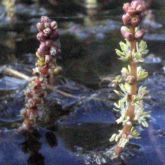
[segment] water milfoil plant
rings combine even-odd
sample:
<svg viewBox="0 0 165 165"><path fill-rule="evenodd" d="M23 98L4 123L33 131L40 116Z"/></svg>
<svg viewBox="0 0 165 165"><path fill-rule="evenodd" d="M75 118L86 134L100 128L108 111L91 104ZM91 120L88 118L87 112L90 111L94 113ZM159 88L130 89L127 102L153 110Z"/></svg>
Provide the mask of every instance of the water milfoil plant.
<svg viewBox="0 0 165 165"><path fill-rule="evenodd" d="M119 90L115 90L115 93L119 95L121 99L118 102L114 104L115 106L114 110L120 113L120 117L115 121L119 124L122 124L123 127L118 133L111 136L110 141L114 141L117 143L114 149L114 156L117 157L121 154L127 143L133 138L139 138L140 135L137 129L137 126L140 125L144 127L148 127L148 118L150 117L149 113L144 111L143 104L143 99L147 92L146 87L140 86L138 85L139 81L143 80L149 75L142 67L137 64L143 62L143 55L148 54L147 46L146 42L142 40L144 34L144 30L139 27L141 22L143 13L146 9L146 3L142 0L134 0L130 3L126 3L122 6L125 13L122 17L122 19L124 26L121 27L121 33L125 40L125 41L119 43L121 49L116 49L116 53L119 57L119 59L130 64L126 67L123 67L121 71L121 75L117 76L114 81L114 83L117 83Z"/></svg>
<svg viewBox="0 0 165 165"><path fill-rule="evenodd" d="M55 21L51 21L48 17L44 16L42 16L40 21L41 22L37 23L37 27L38 31L37 38L40 43L40 45L36 53L37 60L35 66L33 70L33 75L34 75L27 88L25 92L25 107L21 112L24 118L24 120L21 128L26 129L30 129L34 127L37 123L38 119L42 116L45 106L45 99L47 94L48 88L49 87L53 85L54 75L58 74L61 68L57 66L56 61L56 60L59 56L61 51L59 45L58 41L59 37L59 34L57 30L57 24Z"/></svg>

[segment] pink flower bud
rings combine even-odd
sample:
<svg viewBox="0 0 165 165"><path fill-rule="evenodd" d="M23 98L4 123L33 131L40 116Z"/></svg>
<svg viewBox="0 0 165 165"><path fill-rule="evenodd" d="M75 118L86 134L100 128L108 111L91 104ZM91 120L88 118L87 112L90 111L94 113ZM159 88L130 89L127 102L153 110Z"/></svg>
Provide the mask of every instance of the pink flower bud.
<svg viewBox="0 0 165 165"><path fill-rule="evenodd" d="M139 4L136 8L136 9L138 12L142 12L145 11L146 7L146 5L144 4Z"/></svg>
<svg viewBox="0 0 165 165"><path fill-rule="evenodd" d="M50 28L51 27L49 22L45 22L44 25L45 28Z"/></svg>
<svg viewBox="0 0 165 165"><path fill-rule="evenodd" d="M130 7L130 3L126 3L123 5L123 9L126 13L129 7Z"/></svg>
<svg viewBox="0 0 165 165"><path fill-rule="evenodd" d="M133 34L129 32L127 32L122 36L126 38L124 39L130 40L128 41L132 41L134 38Z"/></svg>
<svg viewBox="0 0 165 165"><path fill-rule="evenodd" d="M139 12L143 12L146 8L146 3L142 0L135 0L131 2L131 7L137 11L135 12L141 13Z"/></svg>
<svg viewBox="0 0 165 165"><path fill-rule="evenodd" d="M41 22L37 23L37 26L36 24L38 31L42 31L44 28L44 27L43 23L39 23Z"/></svg>
<svg viewBox="0 0 165 165"><path fill-rule="evenodd" d="M122 26L121 29L121 33L124 38L129 40L130 41L134 39L134 37L132 33L127 30L125 26Z"/></svg>
<svg viewBox="0 0 165 165"><path fill-rule="evenodd" d="M49 49L46 45L45 42L42 42L37 50L37 53L39 56L43 56L48 53Z"/></svg>
<svg viewBox="0 0 165 165"><path fill-rule="evenodd" d="M37 38L40 42L45 41L46 38L45 37L43 32L39 32L37 35Z"/></svg>
<svg viewBox="0 0 165 165"><path fill-rule="evenodd" d="M46 44L43 42L42 42L39 47L39 49L43 52L45 52L47 49Z"/></svg>
<svg viewBox="0 0 165 165"><path fill-rule="evenodd" d="M140 16L136 15L137 16L133 16L131 19L131 25L135 27L139 25L140 21L141 21Z"/></svg>
<svg viewBox="0 0 165 165"><path fill-rule="evenodd" d="M125 13L127 14L125 14L122 16L122 20L125 26L126 25L130 24L130 22L131 18L129 14Z"/></svg>
<svg viewBox="0 0 165 165"><path fill-rule="evenodd" d="M52 31L51 30L50 28L47 28L43 30L45 36L46 36L50 35Z"/></svg>
<svg viewBox="0 0 165 165"><path fill-rule="evenodd" d="M143 38L143 37L145 33L146 32L142 29L143 30L140 30L135 33L135 37L136 39L140 39Z"/></svg>
<svg viewBox="0 0 165 165"><path fill-rule="evenodd" d="M51 23L51 27L54 31L55 30L57 29L57 25L56 21L52 21Z"/></svg>
<svg viewBox="0 0 165 165"><path fill-rule="evenodd" d="M42 16L41 18L41 22L45 23L43 22L49 22L50 21L48 17L46 16Z"/></svg>
<svg viewBox="0 0 165 165"><path fill-rule="evenodd" d="M135 9L131 7L129 7L127 11L127 13L131 15L131 16L137 13L136 9Z"/></svg>
<svg viewBox="0 0 165 165"><path fill-rule="evenodd" d="M45 58L45 62L48 63L50 62L51 58L51 56L50 55L46 55Z"/></svg>
<svg viewBox="0 0 165 165"><path fill-rule="evenodd" d="M131 3L131 7L134 9L136 9L136 8L139 4L139 0L133 0Z"/></svg>

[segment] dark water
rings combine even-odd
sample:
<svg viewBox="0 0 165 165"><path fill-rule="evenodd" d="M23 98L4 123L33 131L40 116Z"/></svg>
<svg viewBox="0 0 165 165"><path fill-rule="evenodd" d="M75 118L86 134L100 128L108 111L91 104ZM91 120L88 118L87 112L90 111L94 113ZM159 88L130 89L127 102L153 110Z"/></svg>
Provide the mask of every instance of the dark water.
<svg viewBox="0 0 165 165"><path fill-rule="evenodd" d="M110 158L110 153L113 146L109 141L110 136L119 128L115 123L116 115L113 111L113 102L117 99L110 84L115 74L119 73L122 64L117 60L114 50L118 46L118 42L122 39L119 32L121 24L121 2L104 2L105 4L99 4L100 10L95 17L90 17L87 13L82 4L75 1L68 3L61 1L59 5L53 6L44 2L36 5L32 2L29 4L17 3L16 21L10 22L6 21L6 15L4 7L0 5L0 49L0 62L1 66L7 65L28 75L31 75L31 69L34 65L35 61L35 50L37 49L38 43L35 38L36 30L35 25L41 15L48 15L59 22L61 38L62 59L57 62L64 67L63 77L60 77L56 86L56 91L52 92L48 97L48 102L49 112L46 117L47 119L38 129L31 133L27 133L20 132L16 129L20 126L22 119L19 113L24 104L24 97L23 91L27 84L26 80L22 80L1 74L0 85L0 125L1 129L0 134L0 164L5 165L86 165L96 165L100 164L109 165L165 165L165 118L164 120L165 112L165 64L164 51L165 53L164 6L158 1L153 3L152 9L155 15L155 20L149 20L149 23L142 24L148 31L145 37L150 49L150 53L145 59L144 67L149 71L149 77L144 83L148 88L150 93L145 99L145 109L151 112L152 116L150 121L150 125L148 129L139 129L143 137L139 140L131 141L122 156L122 160L112 161ZM73 10L68 10L72 6Z"/></svg>

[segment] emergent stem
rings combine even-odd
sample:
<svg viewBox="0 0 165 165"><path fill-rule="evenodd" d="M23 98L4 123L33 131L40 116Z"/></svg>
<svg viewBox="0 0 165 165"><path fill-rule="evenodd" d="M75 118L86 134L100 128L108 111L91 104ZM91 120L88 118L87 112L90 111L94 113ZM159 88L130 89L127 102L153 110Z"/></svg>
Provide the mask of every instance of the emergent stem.
<svg viewBox="0 0 165 165"><path fill-rule="evenodd" d="M133 55L134 54L132 53L137 51L136 43L136 40L134 39L135 40L131 41L131 51L132 57L130 61L131 71L131 76L135 77L134 78L134 80L131 84L131 92L129 96L128 95L128 100L129 104L128 109L126 113L126 114L129 118L129 120L124 126L122 130L122 133L121 138L130 138L128 137L130 134L131 130L134 117L135 113L134 115L135 108L134 103L134 95L138 94L137 93L137 63L138 62L134 61ZM123 150L123 148L118 145L120 144L117 144L115 150L116 155L119 156ZM131 30L133 35L135 35L135 27L132 27Z"/></svg>

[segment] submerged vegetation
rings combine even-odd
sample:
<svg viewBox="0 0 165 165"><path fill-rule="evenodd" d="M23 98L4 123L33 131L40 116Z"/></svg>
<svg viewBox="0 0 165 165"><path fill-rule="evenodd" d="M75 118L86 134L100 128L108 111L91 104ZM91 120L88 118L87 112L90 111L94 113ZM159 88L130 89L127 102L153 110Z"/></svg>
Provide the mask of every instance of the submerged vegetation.
<svg viewBox="0 0 165 165"><path fill-rule="evenodd" d="M115 93L119 95L122 98L118 102L114 104L115 106L115 111L120 112L120 117L115 121L119 124L122 124L123 128L119 132L118 134L113 134L109 141L116 141L117 143L114 150L115 156L119 156L122 152L129 140L133 138L139 138L140 134L136 128L138 125L142 125L144 127L148 127L148 123L147 121L150 116L150 114L144 111L143 103L143 99L147 92L146 87L140 86L138 89L138 82L145 79L149 74L137 64L143 62L143 55L146 55L148 53L146 41L141 40L144 34L144 30L140 29L139 25L142 19L142 15L146 8L146 3L142 0L134 0L130 3L126 3L122 6L125 13L122 18L124 26L121 27L121 33L125 40L125 42L119 42L120 50L116 48L116 53L119 57L119 59L125 62L129 62L129 65L127 67L123 67L121 71L121 75L116 77L114 81L119 86L119 90L115 90Z"/></svg>

